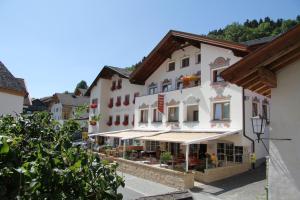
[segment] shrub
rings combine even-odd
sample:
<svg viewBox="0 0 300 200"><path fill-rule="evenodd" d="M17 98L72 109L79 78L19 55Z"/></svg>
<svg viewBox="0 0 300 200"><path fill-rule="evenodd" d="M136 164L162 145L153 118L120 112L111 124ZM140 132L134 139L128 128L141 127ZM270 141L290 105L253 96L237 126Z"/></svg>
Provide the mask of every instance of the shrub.
<svg viewBox="0 0 300 200"><path fill-rule="evenodd" d="M119 186L124 186L124 180L116 174L117 163L113 163L101 162L99 157L93 154L78 147L72 147L72 134L79 131L80 127L75 120L71 120L61 125L52 119L51 115L47 113L35 113L31 115L21 115L15 118L8 116L0 118L0 200L11 199L122 199L122 195L117 192Z"/></svg>

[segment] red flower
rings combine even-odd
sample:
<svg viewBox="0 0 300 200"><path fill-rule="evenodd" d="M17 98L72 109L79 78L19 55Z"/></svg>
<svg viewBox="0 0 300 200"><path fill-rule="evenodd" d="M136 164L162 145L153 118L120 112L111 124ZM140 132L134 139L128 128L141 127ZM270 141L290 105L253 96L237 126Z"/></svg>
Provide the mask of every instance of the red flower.
<svg viewBox="0 0 300 200"><path fill-rule="evenodd" d="M120 125L120 121L115 121L115 125L117 126Z"/></svg>
<svg viewBox="0 0 300 200"><path fill-rule="evenodd" d="M97 108L98 105L95 103L94 103L89 106L93 109Z"/></svg>

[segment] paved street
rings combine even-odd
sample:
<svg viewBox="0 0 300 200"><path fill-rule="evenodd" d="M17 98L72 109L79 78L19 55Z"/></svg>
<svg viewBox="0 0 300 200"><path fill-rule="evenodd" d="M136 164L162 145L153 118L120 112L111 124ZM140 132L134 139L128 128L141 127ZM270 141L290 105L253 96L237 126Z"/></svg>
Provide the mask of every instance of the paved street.
<svg viewBox="0 0 300 200"><path fill-rule="evenodd" d="M241 200L239 199L248 200L256 200L265 199L265 167L260 167L253 171L246 172L246 173L229 178L221 181L215 182L209 185L204 184L195 182L195 187L192 189L190 191L194 199L205 200ZM156 195L163 194L176 191L176 189L168 187L164 185L156 183L130 175L124 174L126 187L118 189L123 195L125 200L134 199L145 196L151 196Z"/></svg>
<svg viewBox="0 0 300 200"><path fill-rule="evenodd" d="M176 189L157 183L140 178L127 174L123 174L125 178L125 188L120 188L118 191L122 193L124 198L122 199L127 200L136 199L140 197L157 195L162 194L168 193L176 191ZM122 177L122 172L118 174Z"/></svg>

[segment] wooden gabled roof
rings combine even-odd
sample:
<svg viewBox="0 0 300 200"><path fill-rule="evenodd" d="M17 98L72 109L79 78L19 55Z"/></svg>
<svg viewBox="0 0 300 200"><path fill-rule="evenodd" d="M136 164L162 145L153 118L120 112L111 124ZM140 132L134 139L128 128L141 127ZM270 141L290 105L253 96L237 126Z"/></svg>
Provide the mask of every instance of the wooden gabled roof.
<svg viewBox="0 0 300 200"><path fill-rule="evenodd" d="M158 44L150 53L137 69L131 74L130 79L131 83L143 84L148 77L168 58L170 58L173 52L177 50L191 45L200 48L200 44L203 43L212 45L232 50L235 55L240 56L245 56L250 52L250 48L246 44L242 44L221 40L215 39L200 35L183 32L178 31L170 30L165 36Z"/></svg>
<svg viewBox="0 0 300 200"><path fill-rule="evenodd" d="M271 88L277 87L276 72L284 67L300 58L300 25L298 25L293 28L287 32L281 35L275 39L271 42L259 48L248 55L222 72L221 75L225 80L247 89L249 89L260 94L270 97L271 95Z"/></svg>

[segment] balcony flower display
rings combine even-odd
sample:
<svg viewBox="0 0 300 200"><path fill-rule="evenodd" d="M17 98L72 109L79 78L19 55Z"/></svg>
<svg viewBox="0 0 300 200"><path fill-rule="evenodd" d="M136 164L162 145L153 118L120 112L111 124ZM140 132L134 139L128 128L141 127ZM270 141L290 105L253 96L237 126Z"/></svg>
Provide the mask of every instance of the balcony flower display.
<svg viewBox="0 0 300 200"><path fill-rule="evenodd" d="M117 126L120 125L120 121L115 121L115 123L113 123Z"/></svg>
<svg viewBox="0 0 300 200"><path fill-rule="evenodd" d="M128 125L128 120L124 121L123 120L123 125L126 126Z"/></svg>
<svg viewBox="0 0 300 200"><path fill-rule="evenodd" d="M95 103L94 103L90 105L90 108L94 109L98 107L99 106Z"/></svg>
<svg viewBox="0 0 300 200"><path fill-rule="evenodd" d="M108 121L107 124L107 126L112 126L112 121Z"/></svg>
<svg viewBox="0 0 300 200"><path fill-rule="evenodd" d="M181 79L183 83L183 85L184 87L189 86L191 81L196 81L200 79L199 76L195 75L191 75L187 76L183 76Z"/></svg>

